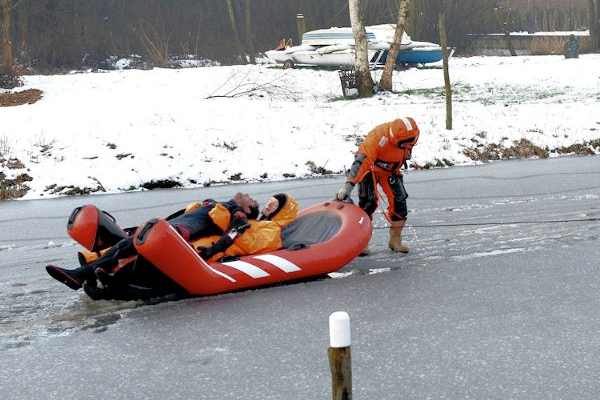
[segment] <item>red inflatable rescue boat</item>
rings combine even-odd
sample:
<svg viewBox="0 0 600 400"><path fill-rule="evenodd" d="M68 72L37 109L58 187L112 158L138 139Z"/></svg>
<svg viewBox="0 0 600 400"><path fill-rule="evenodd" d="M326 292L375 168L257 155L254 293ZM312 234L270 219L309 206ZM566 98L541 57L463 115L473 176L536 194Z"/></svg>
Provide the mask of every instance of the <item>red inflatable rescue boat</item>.
<svg viewBox="0 0 600 400"><path fill-rule="evenodd" d="M82 265L92 262L106 250L121 240L135 234L133 240L139 255L118 261L120 265L112 272L110 281L94 279L86 281L83 286L86 293L94 299L144 299L174 295L179 297L217 294L321 276L340 269L354 259L369 242L372 231L372 223L367 214L354 204L332 201L314 205L300 212L294 221L282 229L282 248L273 252L222 259L215 262L207 262L198 255L195 249L178 234L167 221L173 217L182 214L184 209L164 219L153 219L138 227L122 229L111 215L90 204L77 208L70 214L66 232L90 252L79 252L79 260Z"/></svg>
<svg viewBox="0 0 600 400"><path fill-rule="evenodd" d="M296 219L282 231L283 249L268 253L252 255L217 262L207 262L200 257L191 245L184 240L165 220L152 219L137 229L134 243L141 256L191 295L209 295L240 290L324 275L342 268L356 257L369 242L372 231L371 221L365 212L355 205L337 201L317 204L301 211Z"/></svg>

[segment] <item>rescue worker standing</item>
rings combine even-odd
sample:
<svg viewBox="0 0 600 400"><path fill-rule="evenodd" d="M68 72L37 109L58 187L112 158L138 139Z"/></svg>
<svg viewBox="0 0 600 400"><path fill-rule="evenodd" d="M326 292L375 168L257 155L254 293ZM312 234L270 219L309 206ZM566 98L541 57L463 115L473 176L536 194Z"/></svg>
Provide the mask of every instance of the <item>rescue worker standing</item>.
<svg viewBox="0 0 600 400"><path fill-rule="evenodd" d="M419 129L415 121L410 117L404 117L377 126L371 130L360 144L346 182L343 188L338 191L336 199L342 201L349 197L355 185L358 184L359 205L371 218L378 205L377 184L383 189L388 201L387 217L391 224L389 244L389 248L395 252L408 253L409 249L402 242L402 231L405 225L407 216L407 205L406 200L408 196L403 183L403 177L401 169L411 157L411 152L419 137ZM361 254L365 255L369 253L368 245Z"/></svg>

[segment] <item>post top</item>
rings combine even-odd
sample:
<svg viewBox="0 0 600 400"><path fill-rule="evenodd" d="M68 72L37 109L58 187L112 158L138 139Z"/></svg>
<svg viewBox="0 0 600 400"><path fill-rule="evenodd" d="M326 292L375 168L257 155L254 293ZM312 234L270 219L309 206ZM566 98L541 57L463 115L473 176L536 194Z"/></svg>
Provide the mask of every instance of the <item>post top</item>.
<svg viewBox="0 0 600 400"><path fill-rule="evenodd" d="M331 314L329 318L330 338L330 347L335 348L349 347L351 343L350 326L349 316L347 312L342 311L338 311Z"/></svg>

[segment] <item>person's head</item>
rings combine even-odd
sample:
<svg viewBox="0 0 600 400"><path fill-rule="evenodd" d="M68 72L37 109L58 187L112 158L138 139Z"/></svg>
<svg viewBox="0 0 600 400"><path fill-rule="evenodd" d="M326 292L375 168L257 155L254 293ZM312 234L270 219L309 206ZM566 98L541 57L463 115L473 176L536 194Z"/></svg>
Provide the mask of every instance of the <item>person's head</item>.
<svg viewBox="0 0 600 400"><path fill-rule="evenodd" d="M253 199L246 193L237 192L233 199L239 206L243 208L246 214L248 219L255 219L258 217L259 209L259 205L257 201Z"/></svg>
<svg viewBox="0 0 600 400"><path fill-rule="evenodd" d="M388 136L389 136L389 140L392 145L405 150L405 159L410 159L413 146L417 144L420 132L418 126L412 117L404 117L403 118L399 118L393 121L390 125Z"/></svg>
<svg viewBox="0 0 600 400"><path fill-rule="evenodd" d="M261 219L271 219L275 215L285 206L287 199L286 195L282 193L273 196L268 199L263 208L261 212L262 216Z"/></svg>

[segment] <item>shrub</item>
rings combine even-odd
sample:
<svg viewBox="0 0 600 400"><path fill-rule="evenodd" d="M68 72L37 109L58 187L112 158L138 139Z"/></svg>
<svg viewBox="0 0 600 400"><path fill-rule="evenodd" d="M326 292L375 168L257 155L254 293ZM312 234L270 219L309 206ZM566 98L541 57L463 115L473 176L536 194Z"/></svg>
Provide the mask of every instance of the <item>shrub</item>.
<svg viewBox="0 0 600 400"><path fill-rule="evenodd" d="M5 89L11 89L22 86L23 82L21 76L16 72L14 68L10 69L0 69L0 88Z"/></svg>

